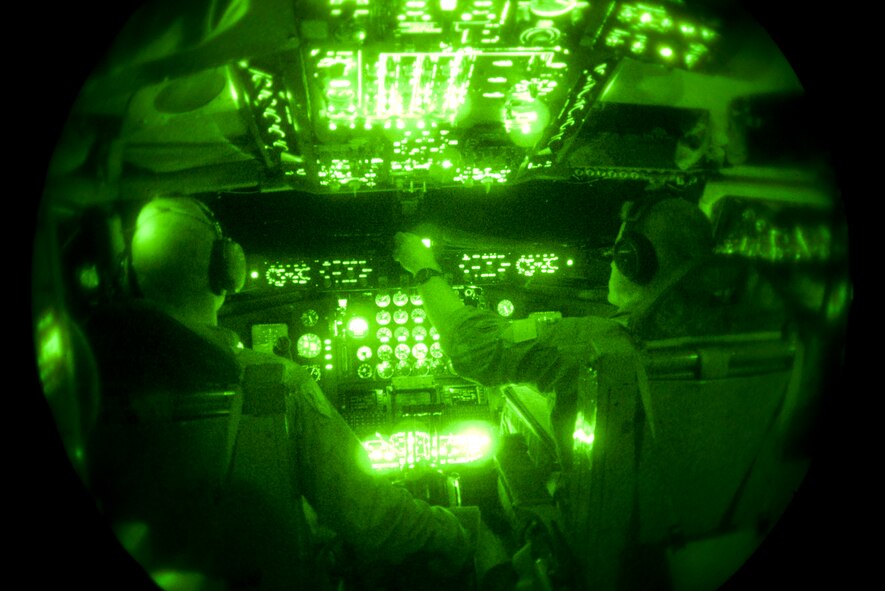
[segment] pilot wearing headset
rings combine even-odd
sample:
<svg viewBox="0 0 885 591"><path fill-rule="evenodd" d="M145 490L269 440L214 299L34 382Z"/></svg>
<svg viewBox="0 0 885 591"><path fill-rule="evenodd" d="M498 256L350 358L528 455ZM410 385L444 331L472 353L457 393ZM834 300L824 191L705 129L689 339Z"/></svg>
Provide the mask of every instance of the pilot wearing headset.
<svg viewBox="0 0 885 591"><path fill-rule="evenodd" d="M454 513L413 498L408 491L372 474L367 454L355 434L329 402L306 370L291 360L243 348L236 334L218 325L218 314L227 294L238 291L244 284L246 265L242 247L225 236L210 210L198 200L186 198L158 198L147 203L140 212L131 243L129 281L143 299L213 344L234 352L241 368L253 364L281 364L287 393L287 426L301 494L324 523L365 557L395 564L421 553L444 573L458 573L471 557L473 540Z"/></svg>
<svg viewBox="0 0 885 591"><path fill-rule="evenodd" d="M614 246L607 300L617 308L610 318L596 317L564 318L554 322L537 322L533 319L507 320L493 313L466 306L448 284L432 250L423 244L420 237L409 233L396 234L394 259L415 276L429 319L441 334L441 343L459 374L489 386L511 383L534 383L540 391L550 395L552 404L550 419L563 468L570 466L570 441L574 428L579 373L604 349L607 338L636 329L649 309L664 291L712 253L711 224L697 206L678 197L651 201L643 204L627 203L622 212L622 224ZM667 327L676 332L679 326Z"/></svg>

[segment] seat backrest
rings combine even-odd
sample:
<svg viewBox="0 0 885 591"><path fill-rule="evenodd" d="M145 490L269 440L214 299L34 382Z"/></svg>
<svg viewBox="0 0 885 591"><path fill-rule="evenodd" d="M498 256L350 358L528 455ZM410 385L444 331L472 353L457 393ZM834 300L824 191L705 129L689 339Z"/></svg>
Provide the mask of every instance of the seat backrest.
<svg viewBox="0 0 885 591"><path fill-rule="evenodd" d="M695 337L647 342L640 350L626 337L610 344L588 373L579 404L578 427L594 436L576 438L574 473L568 496L574 552L586 559L584 577L588 588L637 589L678 588L716 588L746 560L784 509L807 468L807 463L786 461L781 453L786 445L788 414L795 406L802 368L797 343L777 333L752 333L718 337Z"/></svg>
<svg viewBox="0 0 885 591"><path fill-rule="evenodd" d="M309 535L288 442L286 392L279 363L242 367L236 355L204 339L151 307L140 304L102 311L90 326L102 381L103 411L90 448L93 490L110 522L118 526L142 525L128 530L148 533L140 539L120 540L149 573L159 570L197 572L213 580L223 580L229 587L267 591L290 588L305 580Z"/></svg>

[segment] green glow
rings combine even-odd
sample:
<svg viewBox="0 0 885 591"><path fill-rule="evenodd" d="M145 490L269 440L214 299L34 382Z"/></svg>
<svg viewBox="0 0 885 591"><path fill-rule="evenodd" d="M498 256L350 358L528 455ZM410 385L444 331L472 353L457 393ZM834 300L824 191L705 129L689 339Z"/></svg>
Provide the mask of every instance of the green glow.
<svg viewBox="0 0 885 591"><path fill-rule="evenodd" d="M510 317L514 311L514 305L510 300L504 299L499 302L498 303L496 308L499 315L503 317Z"/></svg>
<svg viewBox="0 0 885 591"><path fill-rule="evenodd" d="M673 51L671 48L667 47L661 47L659 50L660 55L665 58L671 58L673 55Z"/></svg>
<svg viewBox="0 0 885 591"><path fill-rule="evenodd" d="M577 442L590 446L592 446L594 440L594 436L592 433L586 434L582 429L578 429L574 432L573 437Z"/></svg>
<svg viewBox="0 0 885 591"><path fill-rule="evenodd" d="M37 326L37 334L38 352L37 359L40 378L44 388L44 392L49 395L58 387L57 380L64 361L64 339L62 330L53 312L47 311L39 320Z"/></svg>
<svg viewBox="0 0 885 591"><path fill-rule="evenodd" d="M356 357L361 361L365 361L371 358L373 353L371 347L366 346L362 346L357 350Z"/></svg>
<svg viewBox="0 0 885 591"><path fill-rule="evenodd" d="M320 355L322 348L322 343L320 338L318 335L311 333L307 333L300 336L296 344L298 354L303 357L309 359L317 357Z"/></svg>
<svg viewBox="0 0 885 591"><path fill-rule="evenodd" d="M569 259L566 261L566 265L569 266L573 266L574 262L573 259Z"/></svg>
<svg viewBox="0 0 885 591"><path fill-rule="evenodd" d="M432 244L431 239L427 238L423 238L421 241L424 246L428 248L430 248Z"/></svg>
<svg viewBox="0 0 885 591"><path fill-rule="evenodd" d="M79 276L80 285L85 288L90 290L95 289L99 286L100 281L97 269L94 265L92 265L81 269Z"/></svg>
<svg viewBox="0 0 885 591"><path fill-rule="evenodd" d="M440 6L441 10L446 11L454 11L457 5L457 0L440 0Z"/></svg>
<svg viewBox="0 0 885 591"><path fill-rule="evenodd" d="M362 443L375 470L399 469L405 467L411 468L420 463L435 467L453 464L466 464L484 459L490 455L494 445L493 433L490 427L484 424L476 424L462 427L447 433L435 434L422 431L404 431L396 432L387 437L379 433Z"/></svg>
<svg viewBox="0 0 885 591"><path fill-rule="evenodd" d="M259 275L259 272L254 270L250 273L250 277L253 279L258 279Z"/></svg>
<svg viewBox="0 0 885 591"><path fill-rule="evenodd" d="M552 18L563 15L573 10L578 5L578 0L533 0L530 5L531 12L537 16Z"/></svg>
<svg viewBox="0 0 885 591"><path fill-rule="evenodd" d="M412 356L419 360L422 360L426 358L429 350L426 344L422 343L417 343L411 348Z"/></svg>
<svg viewBox="0 0 885 591"><path fill-rule="evenodd" d="M847 282L840 282L832 291L828 302L826 311L828 320L832 322L842 319L847 310L849 304L853 298L851 284Z"/></svg>
<svg viewBox="0 0 885 591"><path fill-rule="evenodd" d="M595 412L589 421L586 419L583 411L579 411L576 416L575 429L573 434L574 448L576 450L583 448L587 450L591 449L595 440Z"/></svg>
<svg viewBox="0 0 885 591"><path fill-rule="evenodd" d="M528 277L533 277L535 273L548 274L554 274L559 268L557 264L559 257L554 254L539 254L537 255L524 255L519 258L516 263L516 269L519 274Z"/></svg>
<svg viewBox="0 0 885 591"><path fill-rule="evenodd" d="M357 316L351 319L348 324L348 328L355 338L362 338L367 334L368 330L368 323L366 319Z"/></svg>
<svg viewBox="0 0 885 591"><path fill-rule="evenodd" d="M333 369L333 365L331 364L327 364L324 366L326 370L331 370Z"/></svg>

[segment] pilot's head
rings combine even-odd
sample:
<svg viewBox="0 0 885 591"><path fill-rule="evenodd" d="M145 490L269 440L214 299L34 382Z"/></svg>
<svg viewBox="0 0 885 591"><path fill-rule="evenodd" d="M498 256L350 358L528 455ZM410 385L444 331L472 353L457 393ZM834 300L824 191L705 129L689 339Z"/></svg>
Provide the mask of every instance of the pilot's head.
<svg viewBox="0 0 885 591"><path fill-rule="evenodd" d="M665 285L671 284L675 277L695 263L711 254L713 245L711 223L696 205L680 198L670 198L646 204L627 203L622 211L622 223L615 245L609 285L608 301L623 311L629 311L655 297Z"/></svg>
<svg viewBox="0 0 885 591"><path fill-rule="evenodd" d="M218 311L228 294L241 288L245 278L245 257L241 247L224 236L219 224L210 211L199 201L188 198L157 198L146 204L139 213L131 247L131 262L138 288L144 297L156 303L181 321L216 324Z"/></svg>

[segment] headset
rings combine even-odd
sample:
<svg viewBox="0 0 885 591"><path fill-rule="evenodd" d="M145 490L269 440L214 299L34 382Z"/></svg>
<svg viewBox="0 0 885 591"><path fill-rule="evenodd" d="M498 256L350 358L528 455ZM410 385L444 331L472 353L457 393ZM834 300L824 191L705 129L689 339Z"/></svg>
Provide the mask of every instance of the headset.
<svg viewBox="0 0 885 591"><path fill-rule="evenodd" d="M239 292L245 283L246 273L246 259L244 251L241 245L228 237L224 235L221 225L211 210L201 201L194 199L191 201L198 205L204 217L178 210L162 209L160 211L192 218L211 227L215 235L211 251L208 271L210 288L215 295L220 295ZM132 263L130 246L124 256L124 280L128 285L130 295L137 297L142 297L142 293L138 285L136 274Z"/></svg>
<svg viewBox="0 0 885 591"><path fill-rule="evenodd" d="M658 259L654 246L646 236L636 230L637 225L649 211L658 200L653 200L642 203L632 202L625 202L621 211L621 218L624 225L623 231L613 247L613 259L620 273L629 280L639 285L646 285L653 279L658 269Z"/></svg>

